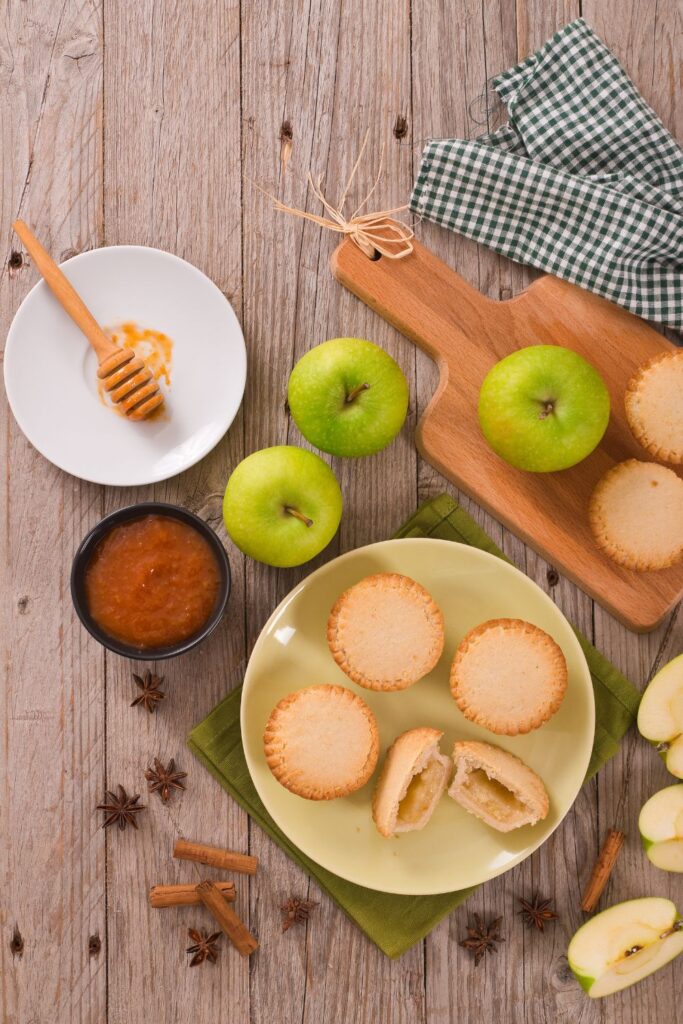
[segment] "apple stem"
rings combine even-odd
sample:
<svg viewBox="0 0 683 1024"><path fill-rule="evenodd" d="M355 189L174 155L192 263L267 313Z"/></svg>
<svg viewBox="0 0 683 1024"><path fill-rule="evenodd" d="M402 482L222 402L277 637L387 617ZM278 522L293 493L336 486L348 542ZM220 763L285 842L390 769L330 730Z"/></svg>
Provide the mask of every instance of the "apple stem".
<svg viewBox="0 0 683 1024"><path fill-rule="evenodd" d="M285 506L284 511L288 514L298 519L304 523L307 527L311 527L314 521L307 517L297 509L291 506Z"/></svg>
<svg viewBox="0 0 683 1024"><path fill-rule="evenodd" d="M547 401L542 403L542 408L539 414L539 419L543 420L554 412L554 401Z"/></svg>
<svg viewBox="0 0 683 1024"><path fill-rule="evenodd" d="M362 383L351 390L347 395L345 399L345 404L351 404L358 396L362 392L369 389L370 385L367 383Z"/></svg>

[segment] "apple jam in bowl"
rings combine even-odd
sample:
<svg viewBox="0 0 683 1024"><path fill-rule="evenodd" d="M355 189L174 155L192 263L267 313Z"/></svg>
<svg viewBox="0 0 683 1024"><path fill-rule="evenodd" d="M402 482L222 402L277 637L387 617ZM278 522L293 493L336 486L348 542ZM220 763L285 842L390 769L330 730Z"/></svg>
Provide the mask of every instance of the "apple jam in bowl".
<svg viewBox="0 0 683 1024"><path fill-rule="evenodd" d="M158 660L181 654L198 644L213 631L222 617L230 592L230 571L226 552L213 531L198 517L177 506L156 502L146 502L120 509L103 519L83 540L74 559L71 578L72 596L77 613L85 627L106 648L125 657Z"/></svg>

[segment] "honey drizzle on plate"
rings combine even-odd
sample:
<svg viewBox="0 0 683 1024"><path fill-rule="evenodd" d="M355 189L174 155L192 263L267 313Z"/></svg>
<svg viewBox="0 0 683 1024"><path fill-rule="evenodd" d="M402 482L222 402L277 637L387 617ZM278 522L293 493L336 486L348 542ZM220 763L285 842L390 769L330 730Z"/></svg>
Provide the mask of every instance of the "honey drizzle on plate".
<svg viewBox="0 0 683 1024"><path fill-rule="evenodd" d="M155 380L162 381L167 389L171 387L171 375L173 351L173 341L162 332L142 327L130 320L117 325L104 328L105 333L115 342L125 349L131 349L143 360L152 373ZM98 380L98 392L100 400L105 406L125 418L125 414L118 405L112 403L106 392L102 381ZM167 418L168 414L165 403L147 419L151 420Z"/></svg>

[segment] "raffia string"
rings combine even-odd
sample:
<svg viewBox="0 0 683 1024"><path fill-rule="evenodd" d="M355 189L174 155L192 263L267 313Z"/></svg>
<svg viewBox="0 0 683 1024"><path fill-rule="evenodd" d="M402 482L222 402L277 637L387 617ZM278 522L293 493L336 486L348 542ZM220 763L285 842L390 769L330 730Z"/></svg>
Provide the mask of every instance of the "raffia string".
<svg viewBox="0 0 683 1024"><path fill-rule="evenodd" d="M307 178L310 188L329 216L316 215L286 204L259 186L255 186L272 201L275 210L311 221L325 228L347 236L370 258L376 258L377 252L388 259L401 259L413 253L412 239L415 234L409 226L401 222L387 219L393 214L407 210L406 205L371 213L361 213L377 187L382 174L383 150L381 155L379 168L374 184L362 202L350 217L344 216L344 208L349 191L367 146L369 132L366 133L362 146L337 206L328 201L322 190L322 177L315 183L309 171Z"/></svg>

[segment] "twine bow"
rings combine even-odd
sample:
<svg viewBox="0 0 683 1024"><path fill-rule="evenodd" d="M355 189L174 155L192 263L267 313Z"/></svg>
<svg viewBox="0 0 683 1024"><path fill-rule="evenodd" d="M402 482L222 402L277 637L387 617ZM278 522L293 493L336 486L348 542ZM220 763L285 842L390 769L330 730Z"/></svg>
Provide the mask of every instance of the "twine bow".
<svg viewBox="0 0 683 1024"><path fill-rule="evenodd" d="M404 223L387 219L393 214L407 210L406 205L371 213L361 213L377 187L382 173L383 151L380 157L380 166L373 186L353 214L347 218L343 212L347 197L367 145L369 132L367 132L356 161L336 207L329 202L322 191L322 176L315 183L309 171L307 178L309 186L329 216L316 215L288 205L257 185L256 187L273 201L275 210L308 220L328 229L347 236L371 259L377 259L377 254L390 259L401 259L413 253L413 230Z"/></svg>

